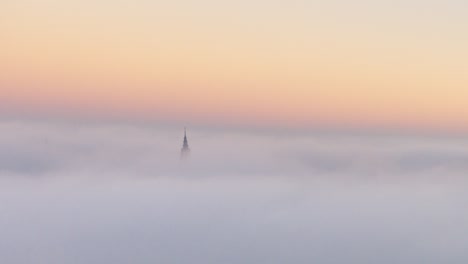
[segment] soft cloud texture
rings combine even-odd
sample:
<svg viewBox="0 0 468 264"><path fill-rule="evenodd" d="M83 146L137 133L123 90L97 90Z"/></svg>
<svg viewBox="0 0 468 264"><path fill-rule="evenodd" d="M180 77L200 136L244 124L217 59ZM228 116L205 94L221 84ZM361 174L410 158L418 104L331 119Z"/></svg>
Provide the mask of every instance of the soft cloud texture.
<svg viewBox="0 0 468 264"><path fill-rule="evenodd" d="M193 151L190 160L183 163L178 159L183 136L179 129L131 125L66 124L31 122L1 122L0 127L0 263L87 263L253 263L389 263L466 263L468 256L466 252L468 229L466 182L464 178L468 170L468 140L462 139L385 136L341 135L213 131L189 128L189 142Z"/></svg>

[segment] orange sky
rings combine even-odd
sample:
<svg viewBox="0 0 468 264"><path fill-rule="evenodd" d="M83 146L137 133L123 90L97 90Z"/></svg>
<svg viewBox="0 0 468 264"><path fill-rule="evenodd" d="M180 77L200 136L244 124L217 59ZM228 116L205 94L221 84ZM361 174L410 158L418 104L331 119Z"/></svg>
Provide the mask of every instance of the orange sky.
<svg viewBox="0 0 468 264"><path fill-rule="evenodd" d="M0 105L3 112L33 115L93 116L157 121L168 120L195 123L290 126L294 127L333 126L410 128L459 130L468 131L468 34L468 19L463 15L468 6L460 1L396 1L390 5L367 0L349 1L340 0L322 1L289 1L285 3L260 0L223 3L208 0L164 1L139 0L101 1L17 0L0 3Z"/></svg>

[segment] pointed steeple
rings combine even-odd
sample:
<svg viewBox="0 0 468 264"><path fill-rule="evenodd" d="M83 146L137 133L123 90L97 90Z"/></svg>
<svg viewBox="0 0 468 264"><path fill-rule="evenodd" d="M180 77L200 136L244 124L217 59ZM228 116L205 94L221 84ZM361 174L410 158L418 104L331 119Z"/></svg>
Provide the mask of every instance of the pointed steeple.
<svg viewBox="0 0 468 264"><path fill-rule="evenodd" d="M184 135L183 148L188 148L188 142L186 134L186 129L184 126Z"/></svg>
<svg viewBox="0 0 468 264"><path fill-rule="evenodd" d="M184 126L184 135L183 146L181 150L181 156L182 160L183 158L187 158L190 152L190 149L188 143L186 131L186 129Z"/></svg>

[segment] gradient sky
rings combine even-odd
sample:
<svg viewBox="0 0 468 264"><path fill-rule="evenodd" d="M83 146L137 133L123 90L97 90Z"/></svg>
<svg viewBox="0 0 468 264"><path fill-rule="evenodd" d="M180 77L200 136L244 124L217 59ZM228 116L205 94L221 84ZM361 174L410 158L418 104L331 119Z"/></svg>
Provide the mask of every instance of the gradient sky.
<svg viewBox="0 0 468 264"><path fill-rule="evenodd" d="M307 0L277 1L255 0L225 1L203 0L170 1L130 0L71 1L57 0L6 0L0 2L0 117L24 117L109 118L180 122L198 124L270 125L284 127L352 127L468 131L468 33L468 3L461 0L434 1L410 0L379 1L363 0L352 1L338 0L319 1Z"/></svg>

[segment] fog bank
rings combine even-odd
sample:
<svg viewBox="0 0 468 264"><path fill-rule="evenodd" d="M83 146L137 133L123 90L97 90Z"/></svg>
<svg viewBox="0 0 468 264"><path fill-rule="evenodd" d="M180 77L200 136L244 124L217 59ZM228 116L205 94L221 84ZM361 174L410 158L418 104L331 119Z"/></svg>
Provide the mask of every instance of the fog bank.
<svg viewBox="0 0 468 264"><path fill-rule="evenodd" d="M0 263L90 264L96 263L269 263L467 263L468 215L465 209L468 202L465 177L468 171L468 141L464 139L305 134L297 135L198 130L188 130L189 143L192 150L190 159L185 162L179 160L183 131L171 128L119 125L81 125L17 122L2 122L0 128Z"/></svg>

